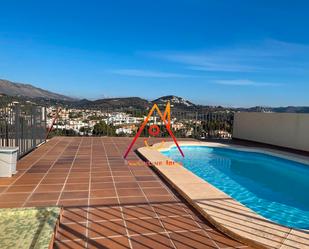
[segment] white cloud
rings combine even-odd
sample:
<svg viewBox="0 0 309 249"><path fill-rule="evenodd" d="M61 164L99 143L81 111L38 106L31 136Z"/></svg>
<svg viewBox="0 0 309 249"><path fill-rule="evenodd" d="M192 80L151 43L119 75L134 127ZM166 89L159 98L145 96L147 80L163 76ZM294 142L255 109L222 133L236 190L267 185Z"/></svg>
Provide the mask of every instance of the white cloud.
<svg viewBox="0 0 309 249"><path fill-rule="evenodd" d="M143 53L144 55L172 62L183 64L187 68L192 70L205 71L232 72L254 72L258 73L262 72L273 73L305 73L309 65L309 45L298 44L285 42L271 39L268 39L261 42L257 42L241 46L225 48L216 48L200 51L190 51L186 52L182 51L165 51L149 52Z"/></svg>
<svg viewBox="0 0 309 249"><path fill-rule="evenodd" d="M214 80L213 83L222 85L237 86L255 86L257 87L262 86L279 86L283 85L279 83L265 82L259 82L246 79L234 79L230 80Z"/></svg>
<svg viewBox="0 0 309 249"><path fill-rule="evenodd" d="M179 78L192 77L196 77L192 75L173 73L158 71L143 70L137 69L117 69L115 70L110 70L111 73L120 75L137 77L141 77L160 78Z"/></svg>
<svg viewBox="0 0 309 249"><path fill-rule="evenodd" d="M234 72L253 72L258 70L258 68L241 63L241 60L225 56L212 55L211 53L208 54L204 52L198 53L190 53L174 52L166 53L162 52L158 52L149 54L155 57L173 62L184 64L189 69L199 71L211 71Z"/></svg>

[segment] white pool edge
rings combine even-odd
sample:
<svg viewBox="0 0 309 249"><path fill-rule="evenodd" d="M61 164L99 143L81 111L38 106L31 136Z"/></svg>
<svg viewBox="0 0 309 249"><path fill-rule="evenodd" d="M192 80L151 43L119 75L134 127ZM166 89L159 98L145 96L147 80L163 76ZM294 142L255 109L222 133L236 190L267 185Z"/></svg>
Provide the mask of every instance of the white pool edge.
<svg viewBox="0 0 309 249"><path fill-rule="evenodd" d="M258 248L309 248L309 231L306 230L294 229L277 224L259 215L252 210L240 203L202 179L180 165L174 162L175 167L168 166L171 159L163 155L160 151L168 150L176 145L171 142L167 142L163 144L156 144L151 147L143 147L138 150L154 167L184 198L208 220L221 231L235 239ZM309 159L305 157L286 152L270 149L252 148L236 145L231 145L209 142L183 141L185 142L179 142L180 146L194 146L223 147L236 150L262 153L290 160L309 165ZM158 161L164 162L158 166Z"/></svg>

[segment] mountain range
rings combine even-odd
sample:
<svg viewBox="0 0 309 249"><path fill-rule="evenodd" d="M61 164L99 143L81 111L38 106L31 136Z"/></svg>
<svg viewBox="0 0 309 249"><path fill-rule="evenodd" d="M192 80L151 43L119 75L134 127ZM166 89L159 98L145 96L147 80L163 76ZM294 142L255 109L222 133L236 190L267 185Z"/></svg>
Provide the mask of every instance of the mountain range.
<svg viewBox="0 0 309 249"><path fill-rule="evenodd" d="M0 79L0 95L4 96L5 95L23 99L30 100L42 105L62 105L74 108L101 109L118 110L126 109L139 110L144 110L150 107L155 103L159 106L165 106L166 102L169 100L174 110L181 111L195 111L200 110L223 111L238 111L261 112L278 112L282 113L286 112L297 113L309 113L309 107L305 106L272 107L263 107L259 106L248 108L233 108L218 106L213 106L197 105L181 97L170 95L161 97L151 101L138 97L114 98L108 98L95 100L81 99L77 99L42 89L29 84L18 83Z"/></svg>
<svg viewBox="0 0 309 249"><path fill-rule="evenodd" d="M76 100L76 99L56 93L39 88L29 84L26 84L13 82L6 80L0 79L0 93L10 96L22 97L35 98L40 98L51 99L68 101L72 101Z"/></svg>

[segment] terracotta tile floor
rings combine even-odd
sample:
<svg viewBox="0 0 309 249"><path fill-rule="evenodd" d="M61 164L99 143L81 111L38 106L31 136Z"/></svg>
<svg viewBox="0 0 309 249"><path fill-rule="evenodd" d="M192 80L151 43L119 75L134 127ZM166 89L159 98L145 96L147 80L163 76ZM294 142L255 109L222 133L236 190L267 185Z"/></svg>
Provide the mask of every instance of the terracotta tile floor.
<svg viewBox="0 0 309 249"><path fill-rule="evenodd" d="M132 138L95 137L91 138L69 137L55 137L22 159L18 163L18 174L11 178L0 178L0 207L20 207L60 205L64 207L64 211L54 248L65 248L69 249L82 248L248 248L245 246L227 237L214 229L203 219L198 216L147 166L129 166L122 157ZM132 150L127 159L142 162ZM136 148L144 144L142 139L137 141Z"/></svg>

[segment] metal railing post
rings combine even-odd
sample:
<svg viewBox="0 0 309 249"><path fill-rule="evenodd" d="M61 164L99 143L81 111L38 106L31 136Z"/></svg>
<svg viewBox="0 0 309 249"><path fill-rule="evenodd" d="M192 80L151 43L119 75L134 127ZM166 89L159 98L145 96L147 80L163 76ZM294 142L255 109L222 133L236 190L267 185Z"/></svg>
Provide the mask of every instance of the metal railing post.
<svg viewBox="0 0 309 249"><path fill-rule="evenodd" d="M15 108L15 126L13 126L13 119L11 119L12 125L12 127L15 127L15 146L19 146L20 145L19 141L20 127L19 121L20 115L20 107L19 105L15 105L13 110L13 107L11 110L12 112ZM20 151L19 152L20 154Z"/></svg>

